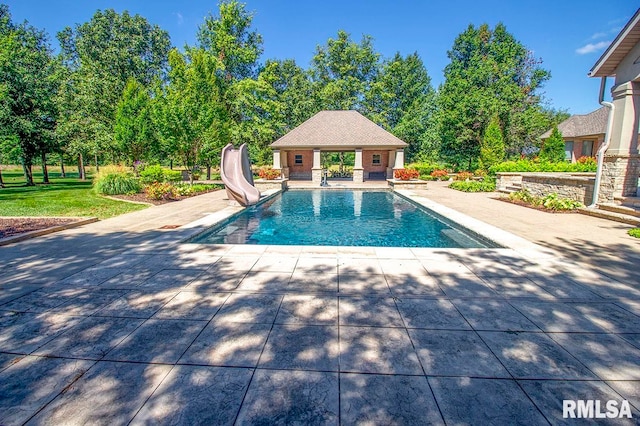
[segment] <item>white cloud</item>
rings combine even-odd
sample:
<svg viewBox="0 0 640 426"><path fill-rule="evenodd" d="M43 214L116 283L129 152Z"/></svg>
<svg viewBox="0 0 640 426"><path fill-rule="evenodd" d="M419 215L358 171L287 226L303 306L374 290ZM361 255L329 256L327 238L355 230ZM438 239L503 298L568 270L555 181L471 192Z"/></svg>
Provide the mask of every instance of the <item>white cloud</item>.
<svg viewBox="0 0 640 426"><path fill-rule="evenodd" d="M612 42L610 41L600 41L602 42L594 43L589 43L577 49L576 48L576 53L580 55L583 55L599 51L605 49Z"/></svg>
<svg viewBox="0 0 640 426"><path fill-rule="evenodd" d="M177 23L179 26L183 24L184 20L184 19L183 15L179 12L176 12L175 14L177 18Z"/></svg>
<svg viewBox="0 0 640 426"><path fill-rule="evenodd" d="M605 37L609 34L606 32L598 32L596 33L595 33L589 38L593 40Z"/></svg>

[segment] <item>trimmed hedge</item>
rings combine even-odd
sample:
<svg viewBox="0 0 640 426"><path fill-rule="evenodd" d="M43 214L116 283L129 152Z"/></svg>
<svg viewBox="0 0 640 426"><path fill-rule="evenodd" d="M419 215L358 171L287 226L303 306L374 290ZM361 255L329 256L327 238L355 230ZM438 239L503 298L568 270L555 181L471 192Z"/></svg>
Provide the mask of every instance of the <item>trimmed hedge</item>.
<svg viewBox="0 0 640 426"><path fill-rule="evenodd" d="M576 173L581 172L596 172L596 166L595 162L588 161L576 163L562 162L553 163L545 161L524 160L512 161L508 161L492 166L489 170L489 174L494 175L499 172L572 172Z"/></svg>

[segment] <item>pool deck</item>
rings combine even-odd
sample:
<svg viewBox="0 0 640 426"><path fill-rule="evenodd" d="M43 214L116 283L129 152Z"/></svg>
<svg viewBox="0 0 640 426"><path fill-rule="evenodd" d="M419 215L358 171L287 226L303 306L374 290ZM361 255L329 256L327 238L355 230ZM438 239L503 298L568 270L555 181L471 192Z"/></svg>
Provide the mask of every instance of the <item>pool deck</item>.
<svg viewBox="0 0 640 426"><path fill-rule="evenodd" d="M148 209L0 248L0 424L252 424L256 423L349 424L556 424L562 422L562 399L629 402L633 419L598 419L607 424L637 424L640 411L640 241L625 235L630 226L577 214L549 214L494 200L495 194L465 194L446 188L444 183L435 183L413 194L515 235L514 240L527 240L521 247L501 249L433 249L215 245L176 244L205 224L240 209L228 206L224 190Z"/></svg>

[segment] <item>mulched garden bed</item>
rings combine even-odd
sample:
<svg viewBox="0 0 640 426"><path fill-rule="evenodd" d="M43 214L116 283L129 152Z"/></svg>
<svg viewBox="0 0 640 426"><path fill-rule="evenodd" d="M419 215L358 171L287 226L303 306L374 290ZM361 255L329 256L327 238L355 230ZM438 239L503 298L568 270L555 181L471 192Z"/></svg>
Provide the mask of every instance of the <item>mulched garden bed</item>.
<svg viewBox="0 0 640 426"><path fill-rule="evenodd" d="M195 196L205 194L211 192L219 191L221 189L213 189L205 191L196 193L188 196L178 196L174 198L168 199L161 199L159 200L148 198L145 193L139 193L131 195L116 195L110 196L110 198L121 199L119 200L152 204L155 205L160 205L174 202L178 201Z"/></svg>
<svg viewBox="0 0 640 426"><path fill-rule="evenodd" d="M63 225L78 221L78 218L0 218L0 239L27 232L40 230L56 226Z"/></svg>
<svg viewBox="0 0 640 426"><path fill-rule="evenodd" d="M578 209L564 210L554 210L548 209L543 206L539 205L534 205L518 200L511 199L507 197L496 197L495 200L497 200L513 204L548 213L555 214L578 213Z"/></svg>

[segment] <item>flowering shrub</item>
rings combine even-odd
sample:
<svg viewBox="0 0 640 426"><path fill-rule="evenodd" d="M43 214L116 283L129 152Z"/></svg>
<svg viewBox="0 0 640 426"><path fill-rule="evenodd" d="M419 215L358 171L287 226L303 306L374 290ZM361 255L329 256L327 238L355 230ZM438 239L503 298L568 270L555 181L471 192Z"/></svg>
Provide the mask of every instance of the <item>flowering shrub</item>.
<svg viewBox="0 0 640 426"><path fill-rule="evenodd" d="M394 172L394 175L395 179L406 181L413 179L418 179L419 177L419 173L417 170L413 169L399 169Z"/></svg>
<svg viewBox="0 0 640 426"><path fill-rule="evenodd" d="M590 156L581 156L577 161L577 163L586 165L597 166L597 162L595 158Z"/></svg>
<svg viewBox="0 0 640 426"><path fill-rule="evenodd" d="M431 172L430 176L438 180L444 180L448 179L448 173L447 171L442 169L438 169Z"/></svg>
<svg viewBox="0 0 640 426"><path fill-rule="evenodd" d="M465 171L461 172L460 172L456 175L455 180L460 181L465 181L470 179L473 177L473 173Z"/></svg>
<svg viewBox="0 0 640 426"><path fill-rule="evenodd" d="M280 176L280 170L277 170L270 167L264 167L259 169L258 173L259 177L263 179L270 180L278 179Z"/></svg>
<svg viewBox="0 0 640 426"><path fill-rule="evenodd" d="M145 192L148 198L158 200L163 200L174 199L178 195L178 191L176 189L172 184L164 182L156 182L145 186Z"/></svg>

